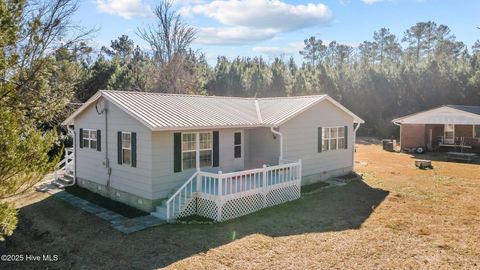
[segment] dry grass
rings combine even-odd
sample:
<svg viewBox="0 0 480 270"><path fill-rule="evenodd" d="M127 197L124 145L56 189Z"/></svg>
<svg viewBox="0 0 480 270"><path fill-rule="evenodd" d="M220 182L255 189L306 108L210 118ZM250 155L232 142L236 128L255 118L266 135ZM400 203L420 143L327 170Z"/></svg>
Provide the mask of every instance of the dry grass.
<svg viewBox="0 0 480 270"><path fill-rule="evenodd" d="M167 225L126 236L111 229L105 222L43 194L35 193L18 199L21 216L19 228L7 244L7 253L24 252L38 254L47 253L60 255L60 262L52 263L6 265L17 268L83 269L108 268L151 269L166 266L176 269L280 269L315 269L324 268L387 269L398 268L421 269L480 269L480 165L453 163L434 161L434 170L419 170L414 167L412 157L406 154L383 152L378 145L358 145L356 170L364 175L364 182L351 182L345 186L305 195L301 200L265 210L230 222L212 225Z"/></svg>

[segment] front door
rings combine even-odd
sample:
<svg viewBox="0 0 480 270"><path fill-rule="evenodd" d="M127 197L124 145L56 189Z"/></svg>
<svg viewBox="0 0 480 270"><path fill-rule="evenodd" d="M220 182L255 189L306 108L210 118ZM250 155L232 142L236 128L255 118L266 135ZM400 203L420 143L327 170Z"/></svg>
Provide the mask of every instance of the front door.
<svg viewBox="0 0 480 270"><path fill-rule="evenodd" d="M236 131L238 132L234 132L233 144L234 160L233 164L234 168L235 171L239 171L244 170L244 149L243 144L244 140L243 131Z"/></svg>
<svg viewBox="0 0 480 270"><path fill-rule="evenodd" d="M444 136L443 143L446 144L454 144L455 142L455 126L452 124L445 124L444 129Z"/></svg>

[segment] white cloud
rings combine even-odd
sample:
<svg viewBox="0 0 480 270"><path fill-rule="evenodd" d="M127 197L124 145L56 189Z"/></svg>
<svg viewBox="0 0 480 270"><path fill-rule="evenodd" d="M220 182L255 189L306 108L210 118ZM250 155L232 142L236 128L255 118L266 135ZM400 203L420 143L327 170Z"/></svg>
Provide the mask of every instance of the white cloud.
<svg viewBox="0 0 480 270"><path fill-rule="evenodd" d="M212 44L250 43L270 39L280 33L295 31L300 29L327 24L332 18L331 12L327 6L321 3L315 4L311 3L295 5L286 3L279 0L251 0L247 1L233 0L220 1L219 0L204 4L192 5L181 8L182 15L203 15L217 21L223 25L220 27L200 28L198 40L204 44L208 44L209 40L214 42Z"/></svg>
<svg viewBox="0 0 480 270"><path fill-rule="evenodd" d="M277 33L276 31L267 29L254 29L246 27L211 27L207 28L198 28L198 36L195 42L199 44L216 45L245 45L273 38Z"/></svg>
<svg viewBox="0 0 480 270"><path fill-rule="evenodd" d="M122 17L126 19L131 19L135 17L149 17L153 15L152 11L149 5L144 4L139 0L96 0L97 10L102 13L106 13L112 15L116 15Z"/></svg>
<svg viewBox="0 0 480 270"><path fill-rule="evenodd" d="M254 52L261 53L271 56L286 55L291 55L296 54L305 47L303 42L296 42L294 43L287 44L289 45L285 47L255 47L252 49Z"/></svg>

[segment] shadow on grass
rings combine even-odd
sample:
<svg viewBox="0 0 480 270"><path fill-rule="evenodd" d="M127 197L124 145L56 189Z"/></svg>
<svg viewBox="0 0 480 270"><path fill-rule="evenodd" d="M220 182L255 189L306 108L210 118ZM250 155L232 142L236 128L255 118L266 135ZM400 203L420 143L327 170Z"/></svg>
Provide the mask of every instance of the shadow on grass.
<svg viewBox="0 0 480 270"><path fill-rule="evenodd" d="M412 159L423 159L435 161L446 162L454 163L473 164L480 164L480 154L477 154L477 156L475 160L469 162L467 161L448 159L447 158L447 152L428 152L424 154L416 154L414 153L410 155L412 155ZM456 152L452 150L451 152ZM435 166L434 164L431 165Z"/></svg>
<svg viewBox="0 0 480 270"><path fill-rule="evenodd" d="M388 195L388 191L371 187L362 181L354 181L344 186L331 188L318 192L302 195L301 199L273 207L230 221L209 225L189 225L167 224L129 235L122 234L110 228L108 224L53 197L48 198L20 209L20 220L19 227L7 243L7 252L12 254L17 252L59 254L60 258L59 262L36 264L37 267L54 269L61 268L89 268L101 266L108 269L117 268L155 269L226 244L236 239L255 234L261 234L273 237L358 229L374 210ZM15 269L30 268L27 264L16 265Z"/></svg>

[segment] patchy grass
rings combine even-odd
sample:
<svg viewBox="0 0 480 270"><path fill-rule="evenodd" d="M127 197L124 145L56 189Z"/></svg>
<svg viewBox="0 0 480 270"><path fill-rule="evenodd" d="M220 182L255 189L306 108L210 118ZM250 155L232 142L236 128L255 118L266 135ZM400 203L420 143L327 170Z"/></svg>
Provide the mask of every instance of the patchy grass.
<svg viewBox="0 0 480 270"><path fill-rule="evenodd" d="M125 268L136 269L154 269L167 266L172 269L392 269L480 269L480 178L480 166L472 164L450 163L439 160L433 160L434 170L419 170L414 167L414 157L407 154L386 152L378 145L372 144L358 145L355 168L358 173L363 175L363 181L353 181L344 186L334 187L309 194L304 194L300 200L270 208L225 223L186 225L164 225L130 235L124 235L110 228L109 224L93 216L42 193L29 194L15 199L20 211L20 225L6 245L8 254L28 253L41 254L59 254L59 261L55 263L37 263L5 264L3 268L22 269L94 269L100 267L107 269Z"/></svg>
<svg viewBox="0 0 480 270"><path fill-rule="evenodd" d="M112 211L129 218L133 218L141 216L149 215L149 213L140 210L125 204L110 199L93 192L81 187L76 185L70 186L65 188L65 191L85 200L89 201L104 208Z"/></svg>
<svg viewBox="0 0 480 270"><path fill-rule="evenodd" d="M318 182L313 184L302 186L301 189L302 193L308 193L316 191L327 186L329 186L329 184L325 182Z"/></svg>

